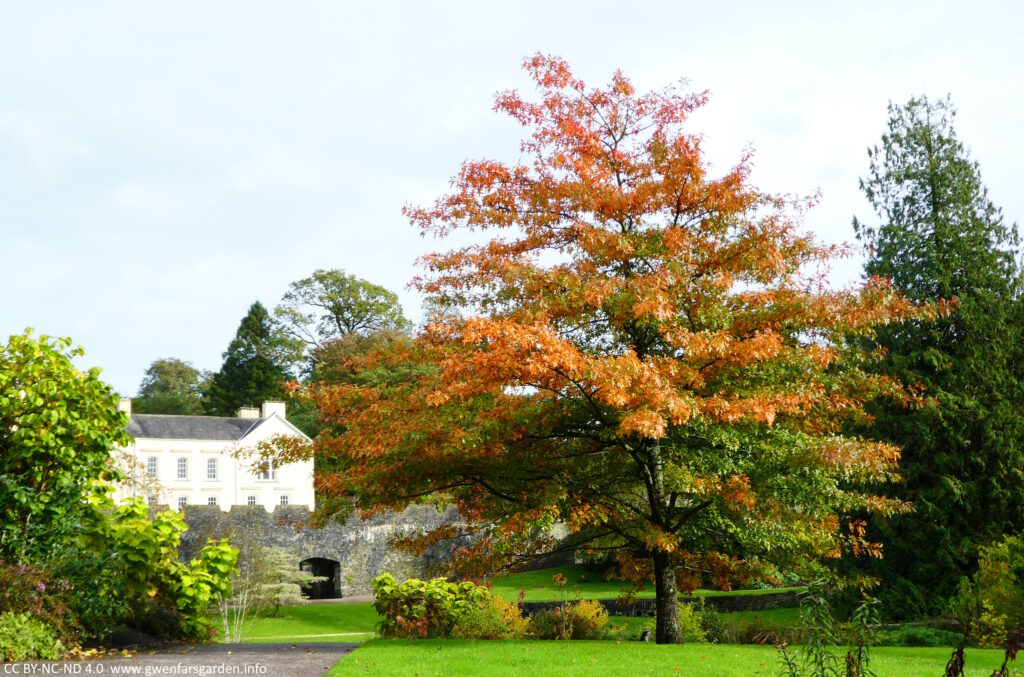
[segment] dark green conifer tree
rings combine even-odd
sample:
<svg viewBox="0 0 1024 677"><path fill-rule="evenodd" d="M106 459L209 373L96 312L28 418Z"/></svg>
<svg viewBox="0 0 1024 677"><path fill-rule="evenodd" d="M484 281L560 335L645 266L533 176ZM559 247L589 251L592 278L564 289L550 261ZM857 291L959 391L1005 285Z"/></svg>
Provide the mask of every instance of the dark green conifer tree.
<svg viewBox="0 0 1024 677"><path fill-rule="evenodd" d="M941 610L959 578L974 570L979 546L1024 527L1024 422L1022 326L1019 302L1020 279L1017 226L1005 224L1000 210L989 199L978 168L952 127L955 110L949 99L934 101L921 97L900 105L890 104L888 129L879 146L869 149L870 172L859 184L882 222L875 227L853 219L857 237L871 248L865 274L890 278L909 298L920 301L958 300L954 312L930 324L911 322L879 330L876 345L888 352L883 369L905 383L922 385L935 404L921 409L880 408L870 434L901 445L903 484L894 490L915 504L913 513L876 523L884 544L884 559L876 564L892 614L908 616Z"/></svg>
<svg viewBox="0 0 1024 677"><path fill-rule="evenodd" d="M257 301L250 308L241 322L234 338L223 355L224 361L222 367L211 379L203 403L204 412L211 415L234 416L239 408L245 406L257 406L267 400L283 399L284 395L282 384L293 378L288 366L294 357L295 348L276 328L266 308Z"/></svg>

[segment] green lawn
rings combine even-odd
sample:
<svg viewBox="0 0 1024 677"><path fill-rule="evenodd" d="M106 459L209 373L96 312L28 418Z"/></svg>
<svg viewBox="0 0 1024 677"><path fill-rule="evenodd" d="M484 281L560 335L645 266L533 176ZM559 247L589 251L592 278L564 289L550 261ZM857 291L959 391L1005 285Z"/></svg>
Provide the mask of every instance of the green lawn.
<svg viewBox="0 0 1024 677"><path fill-rule="evenodd" d="M583 566L575 565L514 574L491 580L493 593L510 600L517 600L521 589L525 594L524 601L535 602L553 601L557 590L552 577L557 573L562 573L567 580L565 590L570 599L575 598L577 586L583 599L615 599L630 585L620 580L607 581L602 575ZM750 590L725 592L716 590L698 590L693 595L708 597L737 594L760 595L803 590L802 586L764 590ZM645 590L637 594L639 598L651 598L655 596L653 588L650 586Z"/></svg>
<svg viewBox="0 0 1024 677"><path fill-rule="evenodd" d="M629 674L698 675L702 677L746 677L777 674L775 650L770 647L754 646L693 644L678 646L661 646L636 642L472 641L441 640L433 641L374 640L367 642L333 667L329 676L365 675L441 676L462 675L518 675L545 676ZM886 647L874 649L871 667L875 673L887 677L941 677L950 654L948 649ZM1002 651L970 649L966 652L966 676L987 677L1001 664Z"/></svg>
<svg viewBox="0 0 1024 677"><path fill-rule="evenodd" d="M282 607L278 617L263 617L256 619L254 626L246 638L247 642L279 641L283 642L306 641L362 641L372 638L375 625L379 618L371 603L346 603L342 604L312 604Z"/></svg>
<svg viewBox="0 0 1024 677"><path fill-rule="evenodd" d="M246 638L246 642L345 641L364 641L373 637L375 626L379 618L371 603L346 603L342 604L316 604L282 607L278 617L259 617ZM800 621L797 608L785 608L761 611L739 612L722 614L728 624L758 623L779 626L795 625ZM636 638L647 623L653 625L654 617L611 617L610 622L614 627L624 627L623 639Z"/></svg>

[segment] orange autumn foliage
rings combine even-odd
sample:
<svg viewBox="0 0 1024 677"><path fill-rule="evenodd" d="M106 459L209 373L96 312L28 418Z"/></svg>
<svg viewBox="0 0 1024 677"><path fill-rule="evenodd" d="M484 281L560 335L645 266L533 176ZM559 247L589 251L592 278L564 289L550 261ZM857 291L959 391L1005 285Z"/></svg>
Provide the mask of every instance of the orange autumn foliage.
<svg viewBox="0 0 1024 677"><path fill-rule="evenodd" d="M800 215L810 202L763 193L749 184L750 158L745 155L724 175L712 175L687 119L708 97L676 87L642 94L619 72L605 88L589 88L558 58L537 55L524 62L540 93L535 101L510 90L497 96L496 109L518 121L528 132L517 164L488 160L466 162L452 181L452 191L428 207L408 207L406 213L419 232L442 239L461 230L483 233L471 244L425 256L415 285L437 308L445 308L410 345L391 345L363 358L365 370L404 365L405 378L373 385L311 386L306 393L332 425L315 442L318 452L335 458L339 472L317 478L319 490L370 514L428 500L457 505L477 541L457 551L457 564L495 571L555 546L545 534L558 522L569 528L571 545L599 555L618 552L624 575L654 578L660 601L680 584L690 589L706 580L722 586L774 571L768 563L794 563L833 554L844 546L870 551L858 532L841 531L837 515L854 510L891 512L907 506L867 492L869 483L896 479L897 448L842 434L844 421L865 419L865 403L878 396L909 400L915 396L900 384L863 369L878 356L855 354L849 337L869 334L879 325L943 313L943 307L916 307L880 278L840 291L823 283L827 264L845 248L822 244L801 228Z"/></svg>

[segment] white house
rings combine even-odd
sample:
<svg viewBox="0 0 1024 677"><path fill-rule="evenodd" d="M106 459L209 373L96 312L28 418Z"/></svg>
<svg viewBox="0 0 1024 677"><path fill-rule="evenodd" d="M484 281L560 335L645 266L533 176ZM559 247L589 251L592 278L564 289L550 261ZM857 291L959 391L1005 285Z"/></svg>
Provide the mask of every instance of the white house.
<svg viewBox="0 0 1024 677"><path fill-rule="evenodd" d="M115 500L142 495L152 504L164 504L180 509L187 505L215 505L227 512L232 505L260 505L271 511L278 505L301 505L314 509L313 464L311 460L267 468L265 472L254 472L252 459L238 458L237 452L254 447L257 443L277 435L290 435L309 440L300 430L286 420L284 402L265 402L260 409L240 408L237 417L131 414L131 399L122 399L118 407L131 417L126 431L135 439L131 446L118 452L119 462L128 468L129 480L115 491Z"/></svg>

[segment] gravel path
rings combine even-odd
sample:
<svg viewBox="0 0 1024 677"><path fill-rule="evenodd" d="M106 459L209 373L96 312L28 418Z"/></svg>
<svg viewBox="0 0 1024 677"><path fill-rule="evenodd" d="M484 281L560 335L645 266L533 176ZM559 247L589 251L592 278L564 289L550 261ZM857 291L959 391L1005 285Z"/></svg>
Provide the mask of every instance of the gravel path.
<svg viewBox="0 0 1024 677"><path fill-rule="evenodd" d="M77 663L82 666L81 674L100 675L208 675L245 675L273 677L300 677L324 674L343 657L359 646L355 643L325 642L321 643L302 643L220 644L193 646L139 653L131 657L109 657Z"/></svg>

